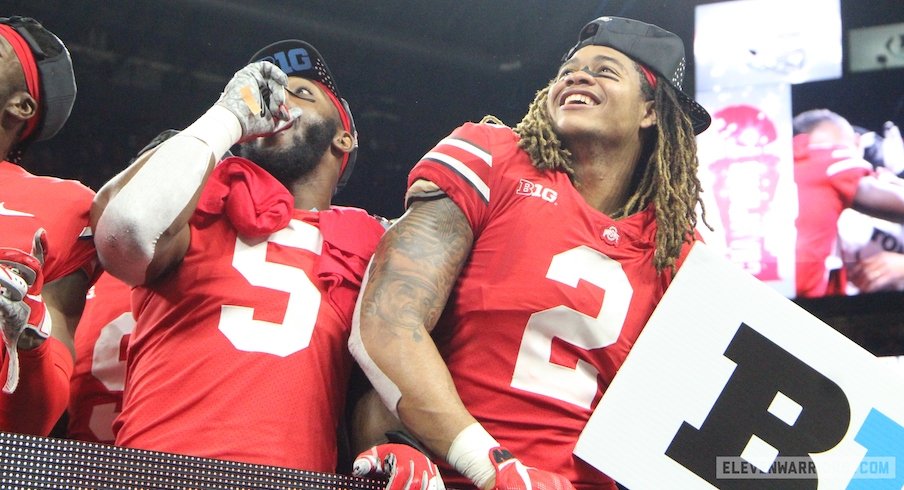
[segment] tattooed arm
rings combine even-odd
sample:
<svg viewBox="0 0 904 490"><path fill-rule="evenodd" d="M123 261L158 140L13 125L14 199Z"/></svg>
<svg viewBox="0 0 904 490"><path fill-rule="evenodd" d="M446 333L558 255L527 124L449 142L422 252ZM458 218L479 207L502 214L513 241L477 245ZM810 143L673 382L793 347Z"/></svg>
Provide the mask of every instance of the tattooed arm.
<svg viewBox="0 0 904 490"><path fill-rule="evenodd" d="M401 396L394 407L404 425L437 455L446 455L453 438L467 426L475 422L460 400L448 370L430 335L442 311L473 244L473 234L463 213L448 197L433 200L414 202L404 216L387 231L374 256L367 283L361 294L359 323L361 342L374 363L397 389Z"/></svg>
<svg viewBox="0 0 904 490"><path fill-rule="evenodd" d="M467 410L457 392L450 373L430 335L445 307L451 291L472 249L474 238L469 222L455 203L437 190L418 193L429 200L413 202L406 214L387 231L376 251L358 302L349 343L350 349L370 379L386 406L396 414L407 429L435 455L442 457L457 471L483 490L556 488L570 490L575 489L564 477L524 465L490 435ZM414 478L418 462L397 461L394 478ZM368 452L379 455L391 449L378 445ZM420 187L436 187L431 184Z"/></svg>

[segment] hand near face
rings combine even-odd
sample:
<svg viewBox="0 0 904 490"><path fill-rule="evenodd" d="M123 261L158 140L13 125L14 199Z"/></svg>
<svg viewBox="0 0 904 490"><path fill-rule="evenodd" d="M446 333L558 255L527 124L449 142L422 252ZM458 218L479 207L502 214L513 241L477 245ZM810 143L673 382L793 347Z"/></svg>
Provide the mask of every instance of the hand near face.
<svg viewBox="0 0 904 490"><path fill-rule="evenodd" d="M234 114L241 124L242 130L241 142L258 137L271 135L285 128L301 115L301 109L288 107L286 103L286 88L289 77L275 65L265 61L259 61L248 65L237 72L226 86L217 103Z"/></svg>

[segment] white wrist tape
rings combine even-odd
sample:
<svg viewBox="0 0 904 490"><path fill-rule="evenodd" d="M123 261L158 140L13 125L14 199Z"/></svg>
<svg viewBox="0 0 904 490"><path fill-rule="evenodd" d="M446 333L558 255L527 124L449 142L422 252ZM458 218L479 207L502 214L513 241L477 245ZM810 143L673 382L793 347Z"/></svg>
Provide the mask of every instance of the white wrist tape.
<svg viewBox="0 0 904 490"><path fill-rule="evenodd" d="M242 128L239 120L230 110L215 104L202 116L179 134L196 138L207 144L210 148L217 161L242 137Z"/></svg>
<svg viewBox="0 0 904 490"><path fill-rule="evenodd" d="M495 478L495 469L489 457L489 451L500 445L480 424L475 422L464 429L455 437L446 456L446 461L454 467L457 471L471 480L479 488L484 488L491 478Z"/></svg>

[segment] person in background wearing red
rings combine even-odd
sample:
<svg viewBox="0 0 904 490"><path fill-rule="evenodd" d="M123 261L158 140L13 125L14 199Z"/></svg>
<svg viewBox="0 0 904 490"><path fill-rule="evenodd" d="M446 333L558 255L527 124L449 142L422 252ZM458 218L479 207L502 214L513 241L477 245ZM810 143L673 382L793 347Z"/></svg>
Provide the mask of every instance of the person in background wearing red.
<svg viewBox="0 0 904 490"><path fill-rule="evenodd" d="M2 123L0 127L0 179L3 183L0 198L0 282L4 289L0 299L0 315L4 344L0 377L6 381L0 396L0 430L45 435L49 433L65 410L69 395L69 379L73 366L73 335L84 305L87 290L98 274L97 261L89 223L89 210L95 193L78 182L33 175L20 165L21 158L32 143L52 138L67 121L77 94L70 55L62 41L37 21L26 17L0 17L0 102L2 106Z"/></svg>
<svg viewBox="0 0 904 490"><path fill-rule="evenodd" d="M846 208L853 208L867 215L904 222L904 186L897 177L887 178L878 175L871 164L864 159L858 135L847 119L827 109L813 109L798 114L793 120L794 177L798 192L799 208L796 224L797 233L796 252L796 293L798 297L808 298L821 297L830 293L830 269L826 262L836 255L839 217ZM831 294L844 294L843 290L832 289Z"/></svg>
<svg viewBox="0 0 904 490"><path fill-rule="evenodd" d="M135 321L131 311L131 287L108 273L103 273L88 293L84 311L75 334L76 363L71 378L71 389L67 415L66 437L89 442L113 443L115 439L112 428L114 419L121 411L123 390L126 371L126 357L129 338L135 326ZM155 148L179 131L168 129L157 135L129 161L128 166L143 154Z"/></svg>

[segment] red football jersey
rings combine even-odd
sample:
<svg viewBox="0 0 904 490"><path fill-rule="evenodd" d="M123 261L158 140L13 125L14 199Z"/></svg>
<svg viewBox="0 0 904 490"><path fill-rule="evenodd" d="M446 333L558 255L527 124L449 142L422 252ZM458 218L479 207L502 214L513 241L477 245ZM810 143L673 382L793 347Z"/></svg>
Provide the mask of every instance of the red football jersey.
<svg viewBox="0 0 904 490"><path fill-rule="evenodd" d="M861 178L873 172L871 165L850 149L843 147L810 147L806 135L797 135L794 141L795 164L794 173L798 191L799 211L796 221L797 236L796 249L796 288L798 297L819 297L826 294L829 278L826 260L835 252L837 235L837 223L842 211L851 206Z"/></svg>
<svg viewBox="0 0 904 490"><path fill-rule="evenodd" d="M88 221L88 216L94 192L76 181L32 175L17 165L2 160L0 164L0 180L4 185L0 195L0 227L3 231L0 246L17 248L27 252L32 252L35 235L43 229L45 284L81 269L93 279L97 271L97 261ZM45 345L31 353L20 351L20 383L15 395L0 394L0 430L47 435L65 409L69 393L69 376L72 371L72 360L65 347L54 340L47 340ZM2 381L6 378L7 360L5 349L1 348L0 361L2 365Z"/></svg>
<svg viewBox="0 0 904 490"><path fill-rule="evenodd" d="M443 140L416 165L409 175L409 185L421 178L437 183L465 213L475 235L474 246L434 335L466 407L498 441L526 464L564 475L579 489L615 488L612 480L572 455L577 440L599 400L637 338L673 276L668 270L658 274L653 264L655 221L652 209L617 221L589 206L563 172L537 170L517 144L517 137L509 128L485 124L465 124ZM468 486L470 482L444 468L449 486Z"/></svg>
<svg viewBox="0 0 904 490"><path fill-rule="evenodd" d="M0 179L4 184L4 189L0 194L0 226L4 230L1 246L18 248L27 252L32 250L35 235L39 229L45 229L44 272L45 282L50 282L82 268L93 281L98 271L96 255L88 219L94 192L76 181L33 175L16 165L3 161L0 165Z"/></svg>
<svg viewBox="0 0 904 490"><path fill-rule="evenodd" d="M128 340L134 328L135 321L131 312L131 287L109 274L103 274L89 291L84 311L75 334L76 363L71 379L71 390L68 411L68 437L79 440L106 443L113 443L114 439L112 428L114 418L120 412L125 374L125 359Z"/></svg>
<svg viewBox="0 0 904 490"><path fill-rule="evenodd" d="M35 350L18 350L20 378L16 391L12 394L0 393L0 431L22 433L45 436L49 434L65 410L69 390L68 381L73 369L72 355L67 347L55 338L51 337ZM2 364L0 371L0 385L6 381L8 366L6 349L0 345L0 360Z"/></svg>
<svg viewBox="0 0 904 490"><path fill-rule="evenodd" d="M380 222L359 209L336 207L322 212L294 210L289 225L267 237L253 239L241 237L225 215L191 223L191 244L181 264L151 285L133 290L133 310L138 321L129 344L123 410L115 422L116 444L191 455L319 471L335 472L337 459L337 431L352 363L347 344L354 305L366 266L384 229Z"/></svg>

